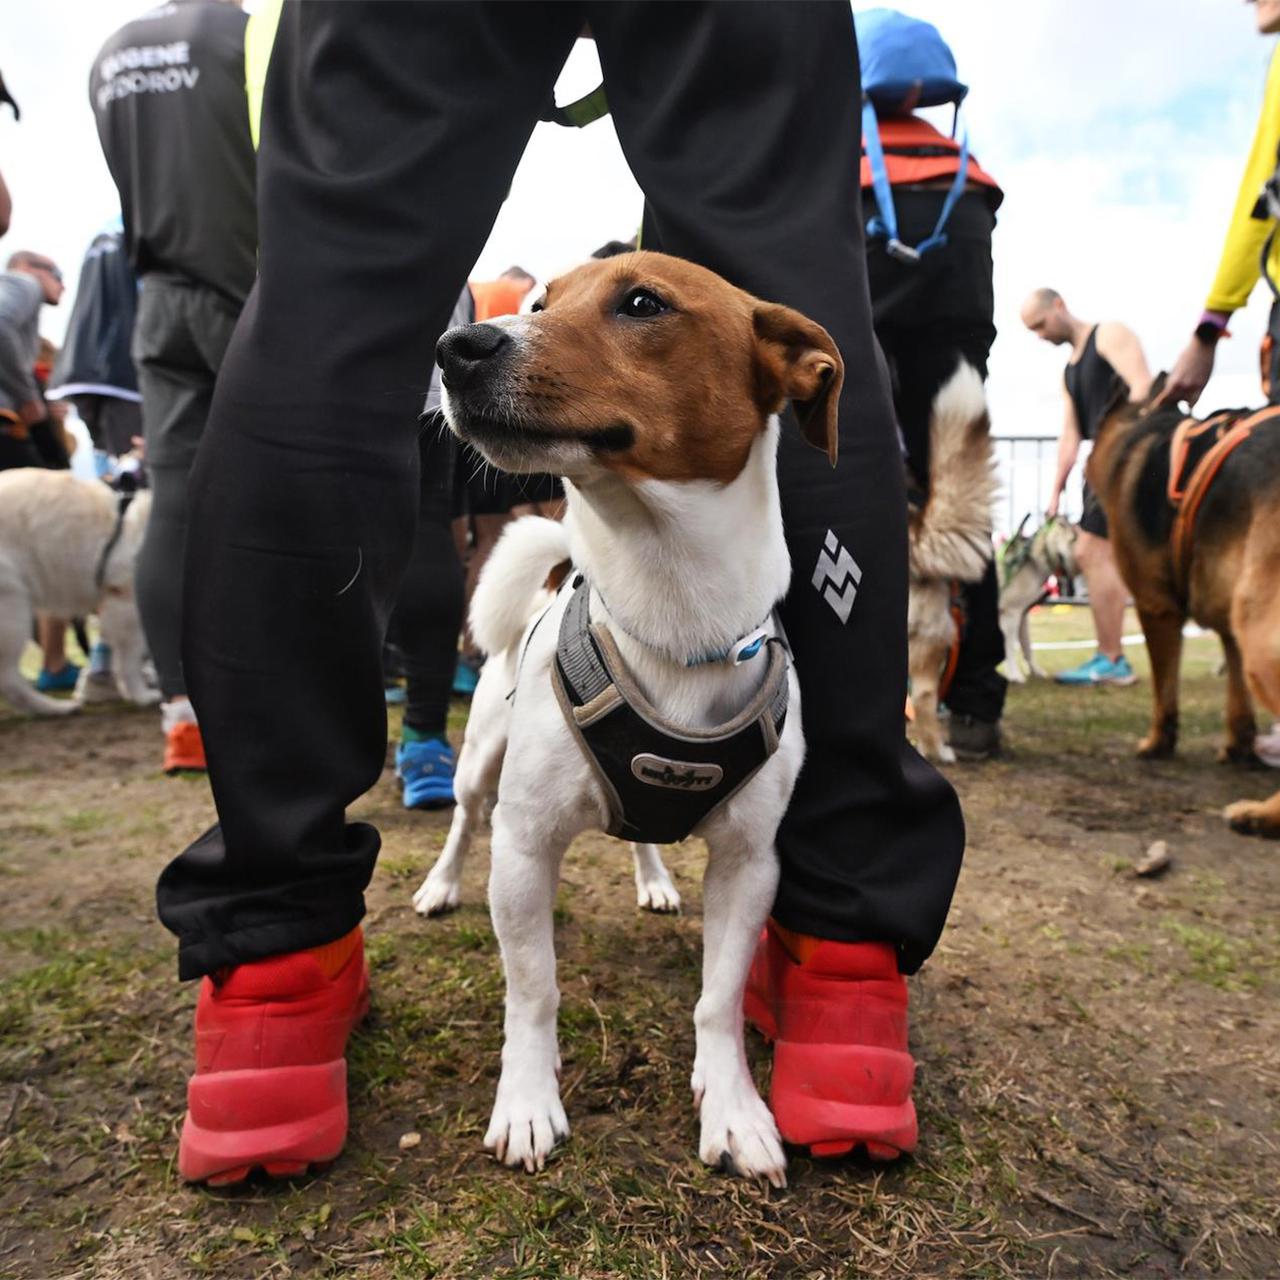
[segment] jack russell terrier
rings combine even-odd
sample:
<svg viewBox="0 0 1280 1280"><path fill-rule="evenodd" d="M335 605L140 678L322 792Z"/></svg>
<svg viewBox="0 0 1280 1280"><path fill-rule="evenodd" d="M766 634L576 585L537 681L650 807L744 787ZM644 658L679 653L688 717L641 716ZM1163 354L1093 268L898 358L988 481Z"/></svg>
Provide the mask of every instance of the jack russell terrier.
<svg viewBox="0 0 1280 1280"><path fill-rule="evenodd" d="M784 1186L785 1159L774 1119L752 1082L743 1045L743 994L753 953L774 899L779 870L773 841L804 756L798 685L774 610L791 580L775 471L780 411L788 400L807 439L835 462L842 359L828 332L796 311L758 300L701 267L667 256L643 251L581 266L551 283L532 313L453 329L438 344L444 411L453 431L503 470L565 476L565 524L530 517L510 525L487 564L471 605L474 635L490 656L475 694L455 783L457 804L446 850L418 893L420 910L453 885L482 808L493 794L490 905L506 973L505 1040L499 1086L484 1145L504 1164L538 1170L569 1127L560 1097L553 907L562 854L576 834L598 828L648 846L698 834L706 843L703 990L695 1010L696 1050L691 1084L701 1123L699 1155L708 1164Z"/></svg>

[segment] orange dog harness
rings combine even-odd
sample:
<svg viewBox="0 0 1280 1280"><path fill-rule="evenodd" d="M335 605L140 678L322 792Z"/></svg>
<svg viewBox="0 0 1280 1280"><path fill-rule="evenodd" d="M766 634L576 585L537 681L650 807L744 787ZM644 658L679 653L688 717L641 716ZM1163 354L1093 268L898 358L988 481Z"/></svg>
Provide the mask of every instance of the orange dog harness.
<svg viewBox="0 0 1280 1280"><path fill-rule="evenodd" d="M1200 505L1229 455L1250 436L1256 427L1280 420L1280 405L1270 407L1234 420L1231 412L1220 412L1201 422L1188 416L1179 423L1170 442L1169 469L1167 496L1176 513L1170 538L1174 575L1180 591L1185 595L1195 523ZM1198 444L1203 450L1185 480L1183 473L1187 470L1189 457Z"/></svg>

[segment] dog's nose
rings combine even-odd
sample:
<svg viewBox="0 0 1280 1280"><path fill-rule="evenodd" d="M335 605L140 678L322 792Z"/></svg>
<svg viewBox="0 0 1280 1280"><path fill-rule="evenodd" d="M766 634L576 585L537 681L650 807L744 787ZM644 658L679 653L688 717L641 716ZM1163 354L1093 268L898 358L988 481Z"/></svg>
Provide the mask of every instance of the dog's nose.
<svg viewBox="0 0 1280 1280"><path fill-rule="evenodd" d="M502 328L486 323L478 323L449 330L437 341L436 360L440 368L444 386L451 390L463 389L472 383L482 370L482 366L510 345L511 339Z"/></svg>

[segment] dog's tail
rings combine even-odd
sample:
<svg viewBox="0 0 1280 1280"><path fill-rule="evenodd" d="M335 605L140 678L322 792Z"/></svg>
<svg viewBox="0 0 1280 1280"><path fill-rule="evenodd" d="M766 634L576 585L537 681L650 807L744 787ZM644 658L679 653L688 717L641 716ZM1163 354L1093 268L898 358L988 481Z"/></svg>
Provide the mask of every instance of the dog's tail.
<svg viewBox="0 0 1280 1280"><path fill-rule="evenodd" d="M553 571L569 558L568 532L561 523L541 517L527 516L512 522L502 533L480 575L470 607L470 626L476 642L486 654L496 654L517 643L534 614L548 599L556 584L552 582Z"/></svg>
<svg viewBox="0 0 1280 1280"><path fill-rule="evenodd" d="M992 558L992 508L998 484L983 383L975 368L962 360L952 378L939 390L932 407L930 430L930 476L929 497L913 521L910 550L911 570L916 577L977 581Z"/></svg>

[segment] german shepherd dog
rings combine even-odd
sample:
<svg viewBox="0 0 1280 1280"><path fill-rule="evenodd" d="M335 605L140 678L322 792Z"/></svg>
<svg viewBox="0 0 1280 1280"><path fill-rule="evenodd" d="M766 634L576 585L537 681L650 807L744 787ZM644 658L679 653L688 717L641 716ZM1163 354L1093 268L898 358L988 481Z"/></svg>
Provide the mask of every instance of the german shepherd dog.
<svg viewBox="0 0 1280 1280"><path fill-rule="evenodd" d="M1219 634L1223 647L1227 673L1226 740L1217 757L1223 762L1255 764L1253 698L1280 715L1280 445L1280 411L1230 410L1205 419L1186 418L1177 408L1153 408L1165 380L1161 376L1142 405L1116 403L1104 419L1087 466L1088 476L1107 513L1117 565L1135 600L1152 665L1154 702L1152 727L1137 747L1141 758L1162 758L1175 752L1178 729L1178 683L1183 627L1188 617ZM1228 806L1223 816L1238 832L1280 837L1280 794L1263 801L1239 801ZM1232 432L1239 445L1228 450L1223 438Z"/></svg>

